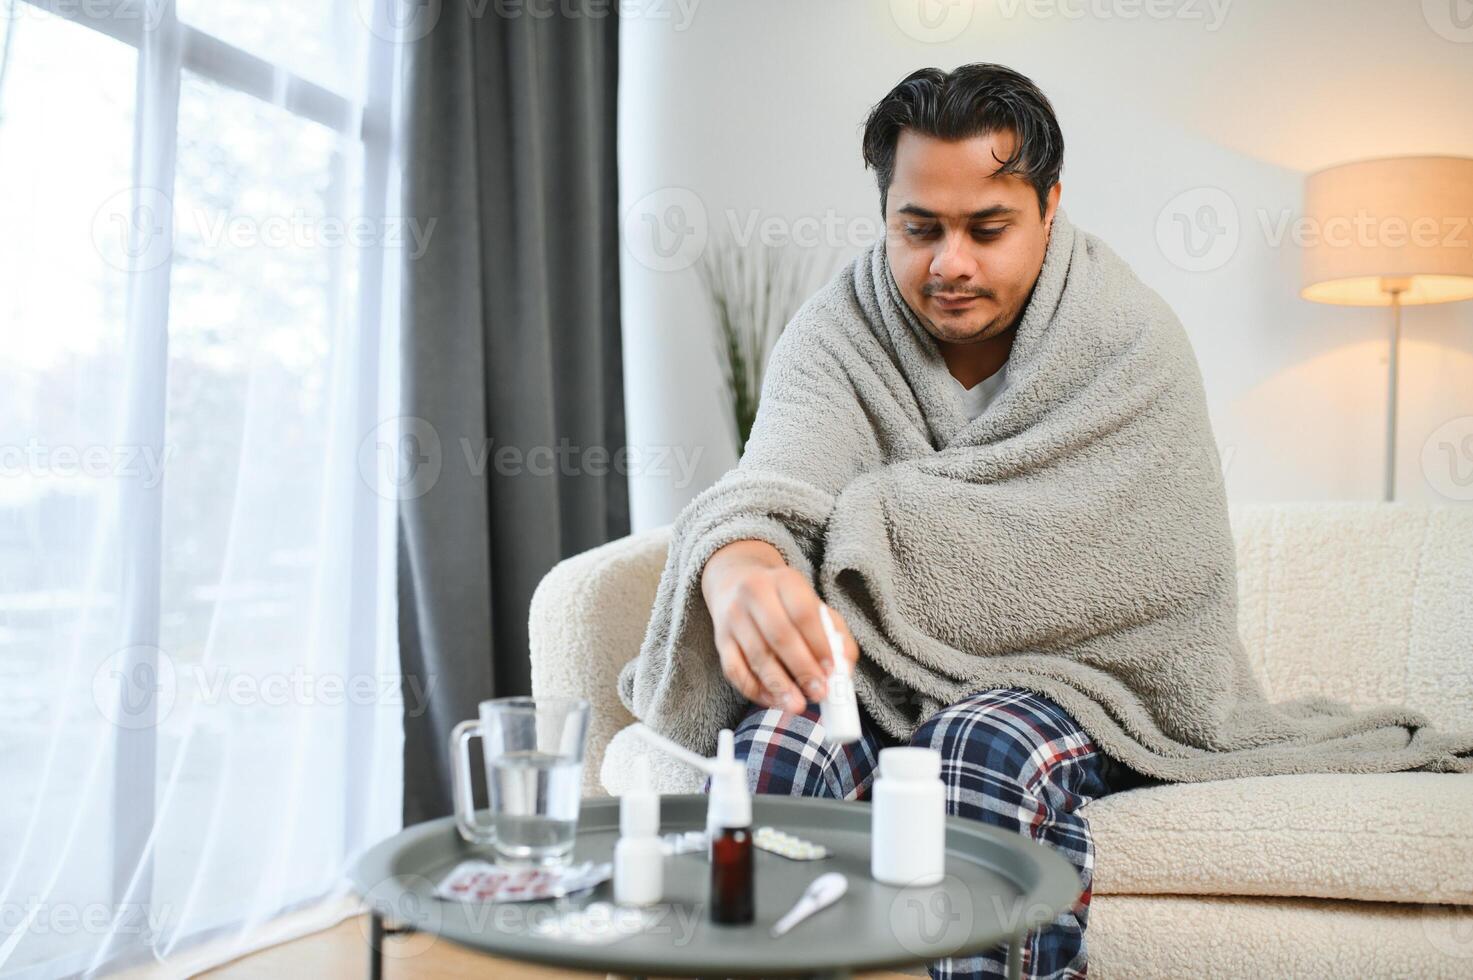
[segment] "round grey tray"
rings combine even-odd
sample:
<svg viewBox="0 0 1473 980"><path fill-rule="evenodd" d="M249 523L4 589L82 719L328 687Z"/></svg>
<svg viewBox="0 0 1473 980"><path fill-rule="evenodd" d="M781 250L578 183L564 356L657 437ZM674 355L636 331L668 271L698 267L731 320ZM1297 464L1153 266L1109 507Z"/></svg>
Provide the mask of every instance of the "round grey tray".
<svg viewBox="0 0 1473 980"><path fill-rule="evenodd" d="M465 843L449 817L413 826L371 848L355 863L351 878L369 906L373 925L370 976L379 976L382 932L427 932L497 956L573 969L678 976L783 976L826 974L926 963L939 957L980 953L1052 921L1078 898L1083 888L1075 867L1050 848L1017 834L958 817L947 817L946 876L935 886L898 886L880 884L869 876L871 807L867 802L754 795L753 826L770 825L827 846L833 853L825 859L800 863L755 848L755 921L748 926L715 925L708 920L709 865L703 852L665 857L663 902L653 908L659 917L651 927L605 944L581 945L534 936L529 928L558 911L612 898L612 881L560 901L489 904L439 900L433 888L462 859L495 859L489 848ZM610 861L618 834L618 798L583 799L573 861ZM835 869L849 877L845 896L775 940L768 929L789 910L815 876ZM694 794L662 796L660 833L704 829L708 797ZM1008 965L1013 976L1020 965L1016 941Z"/></svg>

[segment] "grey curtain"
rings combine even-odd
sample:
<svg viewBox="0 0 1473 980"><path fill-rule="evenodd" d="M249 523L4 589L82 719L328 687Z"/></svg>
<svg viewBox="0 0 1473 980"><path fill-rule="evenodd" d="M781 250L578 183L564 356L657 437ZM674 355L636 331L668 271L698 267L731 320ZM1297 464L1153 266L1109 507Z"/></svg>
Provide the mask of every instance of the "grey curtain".
<svg viewBox="0 0 1473 980"><path fill-rule="evenodd" d="M628 533L627 479L614 454L625 446L618 277L616 118L618 23L609 4L607 16L540 12L446 0L435 27L414 43L407 62L405 213L434 224L423 256L406 259L403 393L407 435L401 450L415 477L401 485L399 550L401 663L405 679L405 822L414 823L451 813L449 730L488 697L530 693L527 618L530 598L540 578L560 559Z"/></svg>

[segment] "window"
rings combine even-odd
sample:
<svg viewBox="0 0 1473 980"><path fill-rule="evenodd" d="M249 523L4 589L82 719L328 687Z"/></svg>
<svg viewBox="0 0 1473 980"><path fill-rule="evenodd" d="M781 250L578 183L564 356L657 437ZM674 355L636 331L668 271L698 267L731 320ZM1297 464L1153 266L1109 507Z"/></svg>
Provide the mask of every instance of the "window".
<svg viewBox="0 0 1473 980"><path fill-rule="evenodd" d="M399 251L413 237L388 210L395 195L392 83L398 47L359 18L384 14L363 0L0 0L0 468L0 741L9 791L0 802L0 974L49 976L177 954L212 936L249 943L250 929L280 912L344 895L343 869L357 852L399 827L400 699L393 621L393 504L358 475L359 446L392 410Z"/></svg>

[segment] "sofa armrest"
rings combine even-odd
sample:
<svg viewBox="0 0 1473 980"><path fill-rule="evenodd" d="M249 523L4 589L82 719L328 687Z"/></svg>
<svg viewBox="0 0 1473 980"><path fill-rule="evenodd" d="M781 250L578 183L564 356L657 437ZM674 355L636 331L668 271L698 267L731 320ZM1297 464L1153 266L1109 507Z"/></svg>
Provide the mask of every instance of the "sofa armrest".
<svg viewBox="0 0 1473 980"><path fill-rule="evenodd" d="M583 795L608 796L599 777L606 747L615 733L636 720L624 707L617 694L617 677L622 665L638 656L668 553L670 526L666 525L628 536L563 560L544 576L531 599L529 615L529 649L533 696L585 696L592 704L583 771Z"/></svg>

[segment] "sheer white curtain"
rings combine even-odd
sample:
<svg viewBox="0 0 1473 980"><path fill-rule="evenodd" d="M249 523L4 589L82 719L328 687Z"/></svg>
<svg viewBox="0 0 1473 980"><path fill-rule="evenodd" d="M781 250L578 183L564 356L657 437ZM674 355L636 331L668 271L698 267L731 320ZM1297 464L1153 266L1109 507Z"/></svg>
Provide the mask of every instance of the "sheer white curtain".
<svg viewBox="0 0 1473 980"><path fill-rule="evenodd" d="M0 976L71 976L161 960L169 973L188 973L266 942L284 914L341 916L352 907L343 872L354 855L400 826L402 703L395 640L392 493L377 492L374 470L394 401L398 264L425 229L397 215L394 94L398 55L383 8L367 0L0 0L0 540Z"/></svg>

